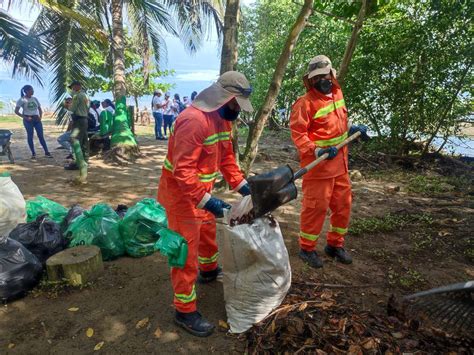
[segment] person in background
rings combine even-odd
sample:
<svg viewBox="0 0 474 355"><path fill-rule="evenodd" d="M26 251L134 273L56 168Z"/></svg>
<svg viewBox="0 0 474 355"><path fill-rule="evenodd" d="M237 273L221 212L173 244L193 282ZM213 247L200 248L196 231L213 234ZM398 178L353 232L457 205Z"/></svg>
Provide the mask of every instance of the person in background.
<svg viewBox="0 0 474 355"><path fill-rule="evenodd" d="M89 143L87 131L88 127L89 100L86 94L82 89L82 84L78 81L73 81L69 87L72 91L72 103L71 107L72 115L72 127L71 140L77 139L79 143L85 163L87 163L89 156ZM78 157L75 157L75 162L65 166L65 170L80 170L78 165L76 162Z"/></svg>
<svg viewBox="0 0 474 355"><path fill-rule="evenodd" d="M52 156L49 151L43 133L43 126L41 121L43 112L40 104L36 97L33 96L34 90L31 85L25 85L21 90L21 98L16 102L15 114L23 118L23 123L27 133L27 142L32 155L30 159L36 159L36 156L33 139L35 129L37 134L38 138L46 156L52 158ZM22 111L20 114L20 108Z"/></svg>
<svg viewBox="0 0 474 355"><path fill-rule="evenodd" d="M174 96L173 104L174 114L175 119L178 115L178 114L182 112L186 107L182 101L181 102L179 94L176 93Z"/></svg>
<svg viewBox="0 0 474 355"><path fill-rule="evenodd" d="M88 115L88 131L97 131L99 128L99 113L98 109L99 109L101 104L99 100L95 100L91 102Z"/></svg>
<svg viewBox="0 0 474 355"><path fill-rule="evenodd" d="M162 97L163 93L161 89L157 89L159 90L155 90L154 95L152 101L152 108L153 116L155 120L155 139L158 140L163 140L165 139L162 132L163 120L163 108L164 106Z"/></svg>
<svg viewBox="0 0 474 355"><path fill-rule="evenodd" d="M186 108L190 106L190 102L188 96L183 96L183 103Z"/></svg>
<svg viewBox="0 0 474 355"><path fill-rule="evenodd" d="M163 102L164 106L163 107L164 129L164 136L166 140L167 134L167 129L169 128L171 134L171 127L173 122L174 114L175 114L173 104L173 100L171 100L169 91L165 94L165 98Z"/></svg>
<svg viewBox="0 0 474 355"><path fill-rule="evenodd" d="M190 106L193 102L198 93L195 91L193 91L191 95L190 104Z"/></svg>
<svg viewBox="0 0 474 355"><path fill-rule="evenodd" d="M63 105L64 113L64 120L68 121L67 122L67 126L66 131L57 138L57 142L65 149L69 151L69 155L65 158L67 159L71 159L73 158L72 153L71 138L72 124L72 118L70 108L71 110L72 102L72 97L67 97Z"/></svg>
<svg viewBox="0 0 474 355"><path fill-rule="evenodd" d="M101 104L103 109L109 111L113 116L115 113L115 106L111 100L109 99L104 99Z"/></svg>

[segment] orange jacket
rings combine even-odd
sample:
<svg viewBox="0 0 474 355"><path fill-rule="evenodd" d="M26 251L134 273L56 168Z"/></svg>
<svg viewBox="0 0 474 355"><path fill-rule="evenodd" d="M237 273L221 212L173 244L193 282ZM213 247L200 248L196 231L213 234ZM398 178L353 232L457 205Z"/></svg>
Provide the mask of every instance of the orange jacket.
<svg viewBox="0 0 474 355"><path fill-rule="evenodd" d="M178 117L172 129L172 134L169 139L167 156L164 162L162 175L160 180L158 192L158 200L165 208L169 212L179 216L185 216L204 217L206 212L201 209L210 197L210 193L220 172L233 190L237 190L245 184L245 180L235 160L232 147L231 134L231 122L221 119L217 112L205 113L192 106L183 111Z"/></svg>
<svg viewBox="0 0 474 355"><path fill-rule="evenodd" d="M337 82L333 80L332 98L325 95L312 88L303 96L298 99L293 105L290 120L290 126L292 139L299 152L301 165L303 167L316 159L314 152L316 148L322 148L336 145L343 141L347 137L348 131L348 124L347 111L341 89ZM331 160L326 160L322 162L305 175L305 179L320 179L336 177L348 172L348 151L347 146L340 150L335 158Z"/></svg>

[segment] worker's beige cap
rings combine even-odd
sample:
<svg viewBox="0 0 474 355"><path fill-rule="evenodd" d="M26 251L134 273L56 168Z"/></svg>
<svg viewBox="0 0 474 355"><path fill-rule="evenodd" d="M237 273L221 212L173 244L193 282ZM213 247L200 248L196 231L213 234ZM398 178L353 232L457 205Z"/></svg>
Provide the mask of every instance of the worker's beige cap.
<svg viewBox="0 0 474 355"><path fill-rule="evenodd" d="M221 75L216 82L201 92L199 94L192 103L193 106L205 112L210 112L215 111L226 104L228 102L235 98L242 110L248 112L253 112L253 108L248 96L252 93L252 88L248 80L243 74L236 71L228 71Z"/></svg>
<svg viewBox="0 0 474 355"><path fill-rule="evenodd" d="M308 79L320 75L325 75L331 72L334 78L336 75L336 71L332 67L331 60L327 56L323 55L319 55L313 58L312 58L308 65L308 69L306 75Z"/></svg>

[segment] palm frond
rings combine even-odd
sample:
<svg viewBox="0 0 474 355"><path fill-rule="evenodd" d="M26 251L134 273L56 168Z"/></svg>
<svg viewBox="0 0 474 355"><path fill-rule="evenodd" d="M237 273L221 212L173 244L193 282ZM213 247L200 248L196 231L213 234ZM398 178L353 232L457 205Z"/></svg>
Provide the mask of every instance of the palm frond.
<svg viewBox="0 0 474 355"><path fill-rule="evenodd" d="M84 82L88 74L88 70L86 64L86 59L87 53L86 49L93 39L88 31L85 31L75 20L63 17L56 12L48 9L43 9L40 13L32 28L32 33L43 33L44 40L48 47L48 58L49 68L52 72L51 88L52 92L52 99L56 102L62 101L67 92L67 84L74 80L78 80Z"/></svg>
<svg viewBox="0 0 474 355"><path fill-rule="evenodd" d="M87 33L95 37L96 40L106 43L108 39L106 33L104 32L102 24L89 15L94 14L94 10L97 9L100 2L99 0L85 1L75 1L39 0L35 0L42 5L44 9L47 9L63 18L67 18L76 22ZM80 8L89 10L87 11L78 11Z"/></svg>
<svg viewBox="0 0 474 355"><path fill-rule="evenodd" d="M220 40L222 36L223 30L223 11L222 0L161 0L169 9L175 20L178 29L179 37L187 50L192 53L196 51L201 44L203 37L210 36L213 25Z"/></svg>
<svg viewBox="0 0 474 355"><path fill-rule="evenodd" d="M44 49L40 40L34 37L28 35L27 29L20 23L12 18L6 13L0 10L0 58L5 61L13 64L12 76L20 75L37 80L40 85L44 85L40 74L42 70L42 61L44 54Z"/></svg>

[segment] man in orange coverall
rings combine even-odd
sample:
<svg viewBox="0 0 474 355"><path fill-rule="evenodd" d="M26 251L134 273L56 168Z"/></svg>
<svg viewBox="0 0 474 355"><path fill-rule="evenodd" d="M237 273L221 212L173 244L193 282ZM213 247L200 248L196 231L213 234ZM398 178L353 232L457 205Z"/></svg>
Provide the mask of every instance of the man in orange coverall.
<svg viewBox="0 0 474 355"><path fill-rule="evenodd" d="M301 166L305 166L324 153L328 153L329 157L304 176L302 185L303 195L299 239L301 249L299 253L300 258L314 268L319 268L324 265L315 250L316 244L322 229L328 208L331 210L330 227L327 238L326 254L340 262L347 264L352 263L352 257L344 250L344 238L348 231L352 198L351 185L348 173L348 150L347 146L338 151L335 146L342 142L349 136L359 131L363 140L368 139L366 126L349 126L346 108L341 88L336 79L336 73L329 58L323 55L318 55L310 61L307 74L303 78L307 90L306 94L298 99L293 106L290 121L291 135L300 155Z"/></svg>
<svg viewBox="0 0 474 355"><path fill-rule="evenodd" d="M175 322L193 335L200 336L209 336L215 327L197 312L195 282L199 272L199 283L213 282L221 271L217 263L218 256L215 217L223 217L223 210L231 207L221 200L211 195L214 182L221 172L232 189L243 195L250 195L250 189L234 158L231 137L231 122L237 119L240 110L253 112L249 97L253 89L243 74L234 71L230 71L221 75L216 82L204 90L196 97L191 106L186 109L177 117L168 144L168 152L164 163L158 191L158 200L166 209L169 227L184 237L188 243L188 256L184 268L172 268L171 277L174 293L174 304L176 309Z"/></svg>

